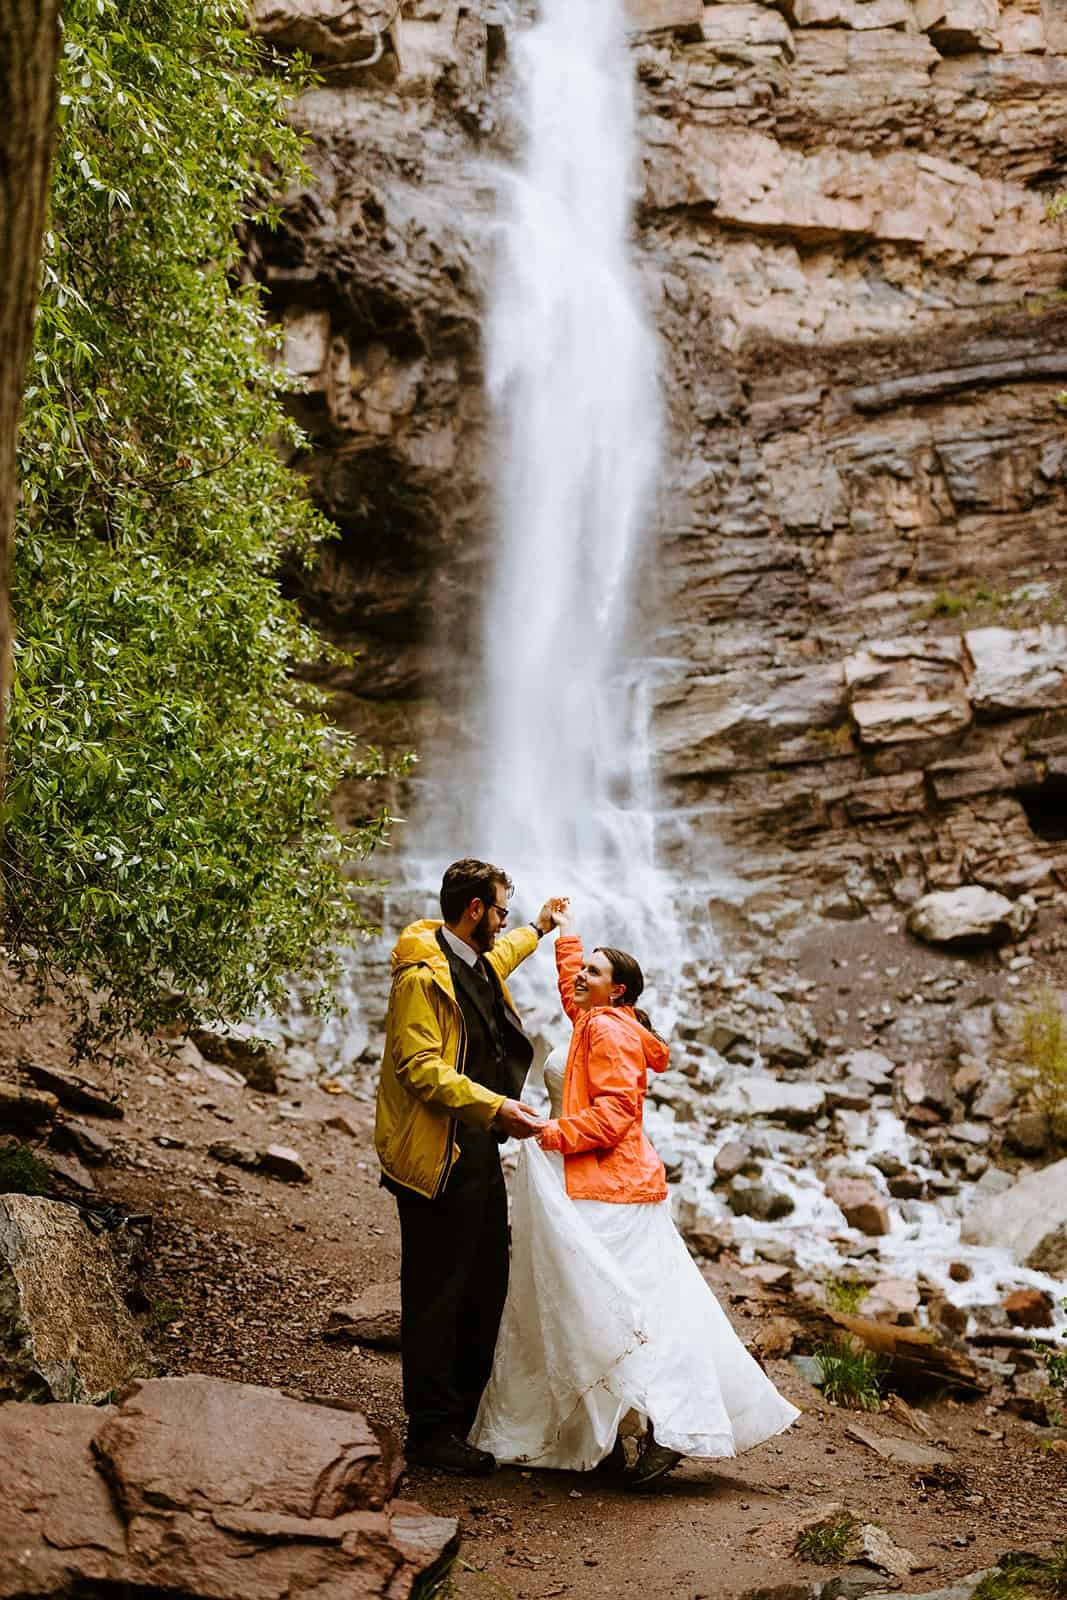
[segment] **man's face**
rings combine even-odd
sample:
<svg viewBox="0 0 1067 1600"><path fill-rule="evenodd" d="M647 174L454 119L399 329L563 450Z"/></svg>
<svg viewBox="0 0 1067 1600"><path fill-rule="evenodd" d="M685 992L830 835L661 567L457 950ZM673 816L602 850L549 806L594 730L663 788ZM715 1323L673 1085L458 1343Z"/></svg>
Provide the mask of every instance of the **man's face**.
<svg viewBox="0 0 1067 1600"><path fill-rule="evenodd" d="M470 909L473 915L481 907L481 914L472 929L471 940L475 947L484 954L493 948L497 936L503 929L508 919L508 910L504 886L496 885L494 892L494 899L488 903L478 900L472 902Z"/></svg>

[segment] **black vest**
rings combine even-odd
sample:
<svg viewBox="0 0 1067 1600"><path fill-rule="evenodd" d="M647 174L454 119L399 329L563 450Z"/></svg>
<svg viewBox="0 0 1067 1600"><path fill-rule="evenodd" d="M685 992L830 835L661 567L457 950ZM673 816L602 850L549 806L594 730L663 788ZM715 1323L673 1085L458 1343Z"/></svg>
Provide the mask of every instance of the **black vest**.
<svg viewBox="0 0 1067 1600"><path fill-rule="evenodd" d="M518 1098L533 1056L533 1047L513 1009L506 1003L499 978L488 962L483 961L479 970L471 966L454 953L439 929L436 939L448 959L455 994L463 1017L466 1042L463 1070L473 1081L509 1098Z"/></svg>

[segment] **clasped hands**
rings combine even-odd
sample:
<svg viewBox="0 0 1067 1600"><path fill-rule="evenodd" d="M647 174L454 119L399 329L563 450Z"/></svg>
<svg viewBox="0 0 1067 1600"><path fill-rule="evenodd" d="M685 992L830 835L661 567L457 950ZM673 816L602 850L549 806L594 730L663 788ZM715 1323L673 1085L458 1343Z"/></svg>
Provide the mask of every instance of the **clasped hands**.
<svg viewBox="0 0 1067 1600"><path fill-rule="evenodd" d="M508 1137L519 1139L537 1137L547 1124L532 1108L517 1100L505 1099L494 1120L493 1127ZM553 897L545 902L534 921L535 925L547 933L553 927L568 931L571 924L569 897Z"/></svg>

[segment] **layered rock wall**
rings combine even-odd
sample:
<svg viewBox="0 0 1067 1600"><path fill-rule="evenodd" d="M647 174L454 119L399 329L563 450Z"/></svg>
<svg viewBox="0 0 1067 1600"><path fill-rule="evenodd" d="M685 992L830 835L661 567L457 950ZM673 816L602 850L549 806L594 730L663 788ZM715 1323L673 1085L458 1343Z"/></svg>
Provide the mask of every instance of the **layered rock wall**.
<svg viewBox="0 0 1067 1600"><path fill-rule="evenodd" d="M672 819L666 837L692 861L725 846L740 880L779 885L780 898L846 917L885 897L907 903L926 888L967 881L1050 894L1067 867L1067 658L1062 388L1067 384L1067 315L1059 301L1065 239L1047 204L1062 182L1067 81L1067 12L1060 0L1011 5L988 0L791 0L700 5L699 0L630 0L644 139L637 228L641 269L662 336L671 437L649 650L673 664L661 687L656 732ZM314 444L300 468L341 533L302 595L324 632L365 651L355 670L332 674L351 725L432 751L435 728L452 726L450 666L475 639L493 518L489 487L493 444L482 391L480 325L491 252L492 163L513 139L510 8L449 0L356 9L324 0L260 0L260 23L277 39L317 50L326 81L302 102L315 181L288 198L282 231L255 239L251 259L286 330L288 361L308 382L299 407Z"/></svg>

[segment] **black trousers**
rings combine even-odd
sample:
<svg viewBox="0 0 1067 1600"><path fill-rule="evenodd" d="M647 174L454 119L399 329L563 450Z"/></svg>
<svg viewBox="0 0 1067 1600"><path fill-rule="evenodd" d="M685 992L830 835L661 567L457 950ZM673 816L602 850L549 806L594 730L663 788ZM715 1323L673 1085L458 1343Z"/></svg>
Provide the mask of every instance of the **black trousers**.
<svg viewBox="0 0 1067 1600"><path fill-rule="evenodd" d="M441 1196L431 1201L409 1191L395 1190L401 1230L401 1339L404 1401L411 1444L446 1432L466 1438L491 1371L496 1341L507 1292L509 1260L506 1190L494 1137L469 1138Z"/></svg>

